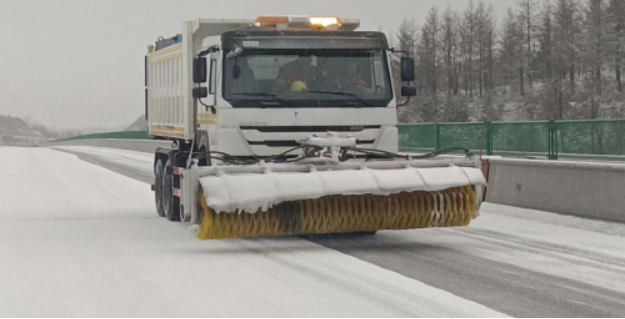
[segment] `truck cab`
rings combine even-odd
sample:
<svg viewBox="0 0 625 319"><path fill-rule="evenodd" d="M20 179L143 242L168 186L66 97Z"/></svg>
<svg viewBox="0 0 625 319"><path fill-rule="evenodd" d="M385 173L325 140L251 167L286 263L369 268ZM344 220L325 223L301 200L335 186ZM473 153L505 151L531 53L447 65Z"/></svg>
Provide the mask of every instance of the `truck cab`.
<svg viewBox="0 0 625 319"><path fill-rule="evenodd" d="M199 20L184 23L182 35L167 39L159 39L146 56L146 111L151 137L178 140L180 145L192 144L194 149L217 151L241 158L262 158L284 153L312 135L323 137L332 132L341 137L355 137L358 147L393 152L397 151L398 136L396 123L398 101L405 99L394 92L391 61L394 56L383 33L354 31L360 26L358 20L329 17L260 17L255 20ZM406 96L414 95L414 89L405 86L402 91ZM404 81L412 81L409 70L401 76Z"/></svg>

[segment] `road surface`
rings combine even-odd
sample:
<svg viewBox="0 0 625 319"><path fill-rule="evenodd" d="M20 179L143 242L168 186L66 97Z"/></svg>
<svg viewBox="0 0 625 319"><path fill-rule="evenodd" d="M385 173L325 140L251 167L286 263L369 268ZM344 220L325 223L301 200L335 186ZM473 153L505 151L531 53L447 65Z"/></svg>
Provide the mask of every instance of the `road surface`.
<svg viewBox="0 0 625 319"><path fill-rule="evenodd" d="M212 241L203 242L191 237L183 224L172 224L154 214L154 201L147 185L81 160L73 155L43 148L0 148L0 288L0 317L24 316L69 317L185 317L190 316L213 317L335 317L495 317L504 315L484 306L362 260L299 238Z"/></svg>
<svg viewBox="0 0 625 319"><path fill-rule="evenodd" d="M12 174L22 184L19 191L0 183L0 191L33 193L32 199L25 200L14 194L10 206L0 205L0 242L16 242L8 247L0 246L0 286L13 288L0 292L0 317L7 305L22 305L12 315L54 313L82 315L94 312L106 315L146 315L207 316L211 315L334 316L511 316L533 317L625 316L625 225L608 223L490 204L484 204L482 215L468 228L458 229L381 232L370 238L331 237L235 240L200 242L187 237L185 224L173 224L155 217L152 194L145 182L151 182L152 155L128 151L85 147L63 147L81 158L132 178L136 181L81 161L69 154L42 149L12 149L13 160L2 159L0 177ZM65 285L79 285L78 293L53 294ZM30 177L27 184L16 173L17 166ZM54 305L58 302L66 305L61 313ZM35 199L41 194L45 197L40 205ZM36 284L47 280L52 282L41 287ZM33 169L39 165L49 169ZM37 290L33 301L33 285Z"/></svg>

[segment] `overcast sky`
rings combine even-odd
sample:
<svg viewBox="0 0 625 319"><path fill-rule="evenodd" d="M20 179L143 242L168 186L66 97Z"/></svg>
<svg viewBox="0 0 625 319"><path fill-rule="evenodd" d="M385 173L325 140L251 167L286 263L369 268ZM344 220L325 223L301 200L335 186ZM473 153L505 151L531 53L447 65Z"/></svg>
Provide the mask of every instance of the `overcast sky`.
<svg viewBox="0 0 625 319"><path fill-rule="evenodd" d="M48 125L60 128L115 127L129 124L143 113L143 58L147 47L159 36L170 36L180 32L181 22L198 18L252 18L259 15L333 15L361 19L363 30L377 30L380 26L386 34L396 29L403 18L415 19L418 24L422 24L429 8L435 4L442 9L448 5L462 11L470 0L211 0L0 0L0 115L27 116ZM516 0L492 0L499 18Z"/></svg>

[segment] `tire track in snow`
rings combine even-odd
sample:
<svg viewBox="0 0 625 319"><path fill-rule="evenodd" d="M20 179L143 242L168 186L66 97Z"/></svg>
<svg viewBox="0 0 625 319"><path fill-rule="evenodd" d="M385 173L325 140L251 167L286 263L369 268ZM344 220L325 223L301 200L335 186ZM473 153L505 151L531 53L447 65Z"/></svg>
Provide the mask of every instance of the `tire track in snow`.
<svg viewBox="0 0 625 319"><path fill-rule="evenodd" d="M421 281L429 285L449 291L464 298L472 300L513 316L526 317L604 317L621 316L625 311L622 301L625 295L603 288L530 270L507 263L488 259L474 255L462 245L452 249L448 244L438 246L434 243L423 243L428 240L407 240L393 233L379 233L377 238L344 240L338 241L332 238L313 240L318 243ZM437 236L438 231L423 230L420 238ZM595 305L592 307L583 306L584 303Z"/></svg>
<svg viewBox="0 0 625 319"><path fill-rule="evenodd" d="M311 239L314 242L398 273L514 316L565 317L585 316L594 317L625 316L625 307L620 301L625 299L624 294L606 288L587 278L581 279L569 274L558 273L551 268L572 266L577 270L589 272L578 274L586 277L599 276L605 272L610 272L618 285L625 280L621 270L623 258L598 252L593 252L586 248L575 249L556 242L556 237L552 240L534 240L523 233L524 229L516 226L517 218L490 213L482 215L470 228L462 230L420 230L400 232L380 232L377 237L353 239L331 237ZM95 155L91 160L113 170L139 180L150 182L152 177L145 177L145 169L131 168L118 159L112 163ZM584 229L567 228L565 239L576 239L568 236L583 236ZM497 220L493 221L494 216L506 219L507 224L499 225ZM533 226L547 229L554 225L537 223ZM152 165L151 160L143 164L149 169ZM497 230L484 229L483 224ZM133 167L138 158L133 158ZM101 155L106 157L105 150Z"/></svg>
<svg viewBox="0 0 625 319"><path fill-rule="evenodd" d="M625 277L625 259L610 256L582 249L577 249L570 247L556 244L530 240L521 237L488 230L458 229L458 233L463 233L469 237L473 237L483 241L487 241L495 245L529 253L547 256L577 265L591 267L611 272Z"/></svg>
<svg viewBox="0 0 625 319"><path fill-rule="evenodd" d="M272 262L299 272L305 275L319 278L322 282L327 282L337 288L368 299L372 303L387 309L392 313L397 313L402 316L413 317L462 317L479 312L479 307L469 312L460 310L475 306L458 299L452 304L455 298L449 293L440 291L434 292L430 291L427 295L420 293L426 286L418 282L403 282L395 272L387 271L372 278L373 270L368 274L349 269L345 264L328 263L325 260L305 252L317 244L302 242L297 248L275 248L275 243L282 240L260 239L242 241L241 245L252 251L261 249L265 252L264 257ZM354 258L350 260L353 265L357 264L359 259ZM376 266L366 266L372 270ZM493 315L484 312L484 316Z"/></svg>
<svg viewBox="0 0 625 319"><path fill-rule="evenodd" d="M0 179L16 169L26 171L37 170L31 179L14 180L12 184L0 184L0 190L24 194L34 186L54 199L71 189L74 201L42 201L42 195L33 200L17 196L1 197L0 216L14 216L13 208L22 208L20 213L41 210L35 214L24 214L21 218L55 218L55 223L38 221L0 222L0 242L9 243L0 247L0 313L9 316L97 317L190 316L213 317L284 316L343 317L454 316L500 317L505 315L481 305L358 259L298 238L211 241L201 242L189 237L186 225L170 223L153 213L153 200L145 185L81 161L73 156L45 149L19 149L0 159ZM37 161L19 164L19 158L29 157L31 152L45 154L37 160L54 160L54 164L40 171ZM92 181L98 181L131 205L119 203L93 186ZM64 187L39 186L63 174ZM16 168L8 164L7 157L17 162ZM92 219L118 216L123 218ZM73 169L69 172L63 170L67 166ZM85 222L81 217L97 222ZM140 220L134 217L152 217Z"/></svg>

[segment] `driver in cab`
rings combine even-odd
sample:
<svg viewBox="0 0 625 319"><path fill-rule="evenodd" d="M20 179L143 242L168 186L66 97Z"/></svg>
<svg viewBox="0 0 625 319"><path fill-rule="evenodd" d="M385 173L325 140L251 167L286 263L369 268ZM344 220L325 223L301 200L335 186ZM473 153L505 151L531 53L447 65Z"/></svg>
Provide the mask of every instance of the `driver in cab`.
<svg viewBox="0 0 625 319"><path fill-rule="evenodd" d="M303 56L295 60L285 64L280 69L273 86L273 93L278 95L290 92L299 92L308 90L318 78L318 71L316 67L312 65L312 58L308 56Z"/></svg>

